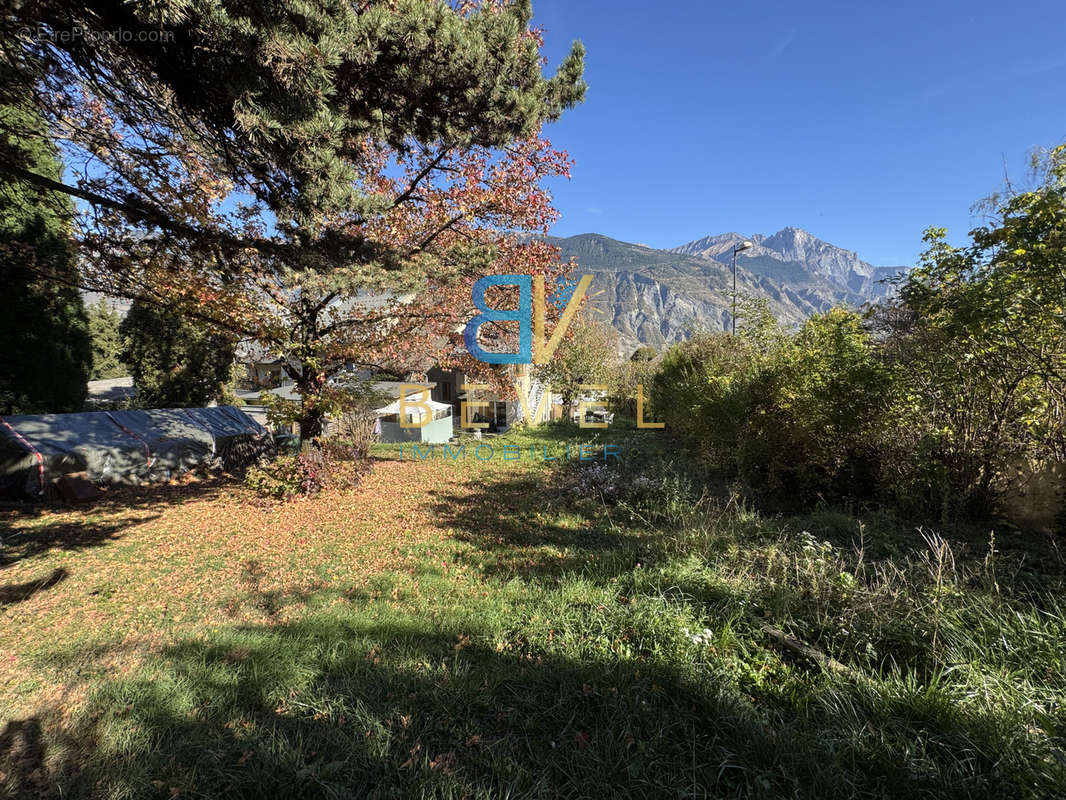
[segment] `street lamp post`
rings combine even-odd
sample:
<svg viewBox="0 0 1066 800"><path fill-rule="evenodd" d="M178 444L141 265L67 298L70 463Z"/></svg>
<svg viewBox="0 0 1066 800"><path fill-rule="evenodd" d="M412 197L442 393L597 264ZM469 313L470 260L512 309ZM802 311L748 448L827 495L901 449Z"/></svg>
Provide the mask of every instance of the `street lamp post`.
<svg viewBox="0 0 1066 800"><path fill-rule="evenodd" d="M741 243L733 247L733 287L731 320L732 324L732 334L736 335L736 299L737 253L748 249L754 246L750 240L746 240Z"/></svg>

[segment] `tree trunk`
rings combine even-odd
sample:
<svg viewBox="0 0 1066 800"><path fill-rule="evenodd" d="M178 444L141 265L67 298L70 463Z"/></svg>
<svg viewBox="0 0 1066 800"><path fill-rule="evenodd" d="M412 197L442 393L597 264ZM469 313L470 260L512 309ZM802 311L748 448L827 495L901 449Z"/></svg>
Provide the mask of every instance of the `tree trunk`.
<svg viewBox="0 0 1066 800"><path fill-rule="evenodd" d="M573 419L577 406L576 401L576 397L571 397L563 396L563 403L565 410L565 419L567 423L573 423Z"/></svg>
<svg viewBox="0 0 1066 800"><path fill-rule="evenodd" d="M301 404L296 420L299 426L300 445L318 438L323 434L325 425L325 412L322 406L320 394L325 384L325 375L313 364L304 363L300 365L295 382L295 386L301 397Z"/></svg>
<svg viewBox="0 0 1066 800"><path fill-rule="evenodd" d="M325 416L322 410L316 406L305 406L297 420L299 427L301 445L306 442L319 438L323 433L325 421Z"/></svg>

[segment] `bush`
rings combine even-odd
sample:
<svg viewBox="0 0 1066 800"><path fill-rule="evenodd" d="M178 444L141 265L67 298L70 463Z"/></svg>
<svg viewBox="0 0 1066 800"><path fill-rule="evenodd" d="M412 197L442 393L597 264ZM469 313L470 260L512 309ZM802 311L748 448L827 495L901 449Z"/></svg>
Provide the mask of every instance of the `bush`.
<svg viewBox="0 0 1066 800"><path fill-rule="evenodd" d="M341 458L352 460L359 460L368 458L372 444L377 440L378 436L375 430L376 416L373 412L365 410L349 410L341 415L337 425L335 436L326 441L326 446L337 448Z"/></svg>
<svg viewBox="0 0 1066 800"><path fill-rule="evenodd" d="M722 478L787 508L805 508L824 502L878 499L907 515L942 521L988 517L1017 476L1017 463L1039 464L1065 457L1062 387L1028 363L1006 333L994 336L957 318L959 311L943 297L933 303L914 296L938 289L913 278L901 305L880 309L867 320L842 308L809 318L796 333L787 336L761 325L755 333L700 335L667 351L652 381L652 411L692 450L692 458ZM984 314L980 300L989 290L972 286L973 280L952 288L952 299L964 294L969 306ZM1058 358L1048 345L1048 363Z"/></svg>
<svg viewBox="0 0 1066 800"><path fill-rule="evenodd" d="M983 307L979 301L965 296L975 289L968 285L953 291L951 304L939 299L947 307L930 310L912 299L914 306L880 310L875 320L886 329L884 351L898 389L891 436L884 441L883 494L896 505L916 515L934 516L943 521L960 517L985 518L994 511L1017 478L1016 466L1020 463L1040 464L1064 459L1066 428L1061 382L1041 375L1039 367L1025 360L1030 351L1011 343L1009 335L954 319L966 305ZM1051 371L1063 371L1052 364L1057 357L1049 346L1045 350ZM919 291L912 284L909 294Z"/></svg>
<svg viewBox="0 0 1066 800"><path fill-rule="evenodd" d="M732 336L725 334L702 335L669 350L653 383L654 412L697 453L699 460L728 480L739 479L758 493L795 505L807 505L821 498L874 495L878 482L878 442L892 397L889 372L882 367L870 338L857 314L839 309L809 319L795 336Z"/></svg>
<svg viewBox="0 0 1066 800"><path fill-rule="evenodd" d="M570 461L566 462L564 483L574 495L621 507L633 517L648 522L678 524L685 522L699 506L703 493L690 467L683 467L660 453L644 453L639 448L643 440L638 434L614 442L626 456L615 463Z"/></svg>
<svg viewBox="0 0 1066 800"><path fill-rule="evenodd" d="M267 465L250 468L246 473L245 484L261 496L279 499L287 499L297 496L313 496L327 485L333 466L332 458L325 452L317 448L310 448L291 457L281 457Z"/></svg>
<svg viewBox="0 0 1066 800"><path fill-rule="evenodd" d="M873 497L878 487L878 446L893 397L890 375L879 360L870 337L858 315L840 308L809 319L795 336L786 340L773 352L748 394L752 401L738 452L738 473L743 481L775 496L794 498L803 506L820 498Z"/></svg>
<svg viewBox="0 0 1066 800"><path fill-rule="evenodd" d="M317 443L306 443L301 451L293 456L281 457L269 463L250 468L245 475L245 485L264 498L288 499L299 496L312 497L324 489L353 487L358 485L370 468L368 445L339 439L328 439Z"/></svg>
<svg viewBox="0 0 1066 800"><path fill-rule="evenodd" d="M726 472L735 472L735 453L753 403L750 393L764 361L763 355L744 339L722 333L699 335L670 349L664 356L659 370L653 378L650 393L653 418L664 421L668 429L692 447L700 461Z"/></svg>

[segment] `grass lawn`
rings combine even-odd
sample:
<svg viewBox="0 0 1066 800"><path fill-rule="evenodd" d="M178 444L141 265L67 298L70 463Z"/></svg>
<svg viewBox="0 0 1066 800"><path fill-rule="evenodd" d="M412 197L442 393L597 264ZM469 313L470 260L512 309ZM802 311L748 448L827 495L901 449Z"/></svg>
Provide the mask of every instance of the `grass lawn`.
<svg viewBox="0 0 1066 800"><path fill-rule="evenodd" d="M825 509L803 517L762 515L735 499L686 502L676 490L686 471L679 461L659 486L662 501L613 503L598 488L631 475L587 482L576 470L529 459L529 448L590 439L591 433L551 428L507 437L524 448L521 460L401 460L396 447L379 447L375 468L360 487L287 503L260 500L240 487L210 482L115 494L91 509L45 511L37 516L0 512L4 546L0 579L0 785L13 797L172 797L1057 797L1066 788L1066 625L1062 609L1064 562L1052 543L1003 530L923 531L876 514ZM781 642L766 626L791 634L834 660L830 670ZM658 433L629 434L624 441L671 458Z"/></svg>

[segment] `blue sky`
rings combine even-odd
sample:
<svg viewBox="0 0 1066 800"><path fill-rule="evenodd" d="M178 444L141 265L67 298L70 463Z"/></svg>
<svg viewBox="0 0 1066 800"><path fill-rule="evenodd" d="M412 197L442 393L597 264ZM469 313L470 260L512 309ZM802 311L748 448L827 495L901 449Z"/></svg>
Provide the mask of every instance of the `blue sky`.
<svg viewBox="0 0 1066 800"><path fill-rule="evenodd" d="M799 226L878 265L912 264L922 248L921 232L930 225L948 226L951 240L961 242L974 223L969 206L1002 185L1005 157L1012 179L1025 177L1028 150L1066 139L1066 8L1061 0L853 0L849 2L762 1L534 0L535 23L546 28L546 53L552 70L576 37L587 46L586 77L590 86L586 102L547 129L545 134L577 160L571 181L550 184L562 216L552 233L564 236L590 231L664 248L709 234L730 231L770 234L787 225Z"/></svg>

